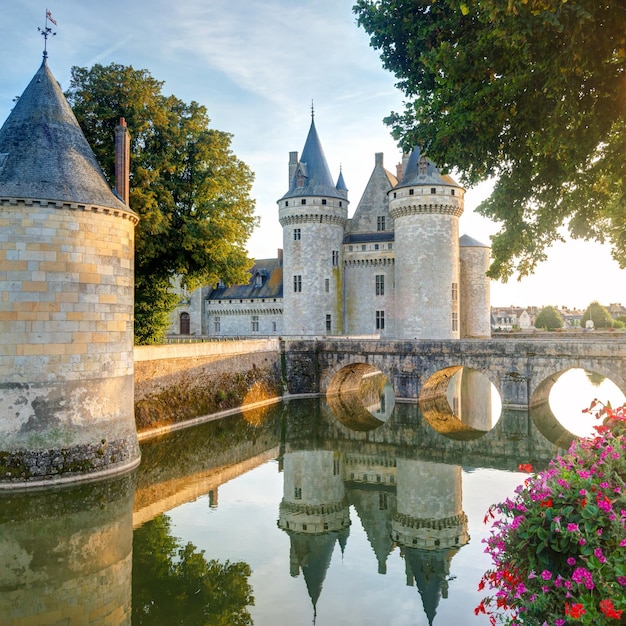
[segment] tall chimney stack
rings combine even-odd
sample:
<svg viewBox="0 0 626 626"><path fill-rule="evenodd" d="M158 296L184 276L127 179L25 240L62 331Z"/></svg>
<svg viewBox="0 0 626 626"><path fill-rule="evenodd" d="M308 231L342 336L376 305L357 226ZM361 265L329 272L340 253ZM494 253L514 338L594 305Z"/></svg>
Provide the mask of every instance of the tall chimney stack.
<svg viewBox="0 0 626 626"><path fill-rule="evenodd" d="M119 124L115 129L115 185L118 196L128 205L129 203L129 187L130 165L130 138L125 118L121 117Z"/></svg>

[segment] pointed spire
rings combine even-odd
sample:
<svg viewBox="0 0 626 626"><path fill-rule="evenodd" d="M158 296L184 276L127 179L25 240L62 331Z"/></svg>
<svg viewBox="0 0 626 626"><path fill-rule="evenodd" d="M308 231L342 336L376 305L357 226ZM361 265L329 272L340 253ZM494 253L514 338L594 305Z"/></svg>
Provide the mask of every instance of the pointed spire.
<svg viewBox="0 0 626 626"><path fill-rule="evenodd" d="M348 189L344 180L343 174L342 171L342 167L340 164L340 172L339 176L337 180L336 189L340 191L348 191Z"/></svg>
<svg viewBox="0 0 626 626"><path fill-rule="evenodd" d="M290 189L282 198L286 199L296 196L324 196L345 199L345 191L339 191L334 184L314 122L314 108L311 104L311 123L309 131L300 159L295 168L295 172L290 182Z"/></svg>
<svg viewBox="0 0 626 626"><path fill-rule="evenodd" d="M129 209L113 193L58 83L50 71L45 56L43 62L0 130L0 154L5 155L0 170L0 194L4 197L42 199L84 204L94 204L110 208Z"/></svg>

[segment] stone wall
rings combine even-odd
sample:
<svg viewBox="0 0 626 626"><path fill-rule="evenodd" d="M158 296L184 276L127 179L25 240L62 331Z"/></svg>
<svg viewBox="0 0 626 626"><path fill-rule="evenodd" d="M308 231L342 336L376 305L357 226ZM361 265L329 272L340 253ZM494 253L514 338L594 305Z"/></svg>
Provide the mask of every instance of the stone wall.
<svg viewBox="0 0 626 626"><path fill-rule="evenodd" d="M283 395L280 346L278 339L227 341L151 346L140 346L135 348L135 415L139 431L169 425L226 410L278 398Z"/></svg>

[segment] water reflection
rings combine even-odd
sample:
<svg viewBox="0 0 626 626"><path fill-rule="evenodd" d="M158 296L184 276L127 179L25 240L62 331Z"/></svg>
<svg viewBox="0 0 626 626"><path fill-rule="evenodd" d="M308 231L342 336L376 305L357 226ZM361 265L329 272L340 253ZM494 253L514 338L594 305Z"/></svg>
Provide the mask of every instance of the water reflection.
<svg viewBox="0 0 626 626"><path fill-rule="evenodd" d="M324 624L379 624L411 606L406 623L449 625L471 620L478 574L463 566L465 553L473 565L483 557L479 531L484 505L476 513L477 492L484 498L498 498L491 485L506 473L490 474L476 493L463 494L468 479L477 480L467 468L516 469L519 462L544 465L560 450L535 427L527 412L506 410L489 431L474 439L454 439L434 429L416 404L394 403L381 385L372 381L373 395L365 411L378 426L362 429L363 419L350 416L348 404L311 400L272 405L257 413L234 416L168 435L142 445L142 464L135 475L105 483L43 493L2 495L0 502L0 613L7 624L104 624L251 623L277 626L325 619Z"/></svg>
<svg viewBox="0 0 626 626"><path fill-rule="evenodd" d="M3 494L0 498L0 613L2 624L7 626L62 624L70 626L99 625L131 625L132 514L134 474L110 482L94 483L73 488L28 494Z"/></svg>

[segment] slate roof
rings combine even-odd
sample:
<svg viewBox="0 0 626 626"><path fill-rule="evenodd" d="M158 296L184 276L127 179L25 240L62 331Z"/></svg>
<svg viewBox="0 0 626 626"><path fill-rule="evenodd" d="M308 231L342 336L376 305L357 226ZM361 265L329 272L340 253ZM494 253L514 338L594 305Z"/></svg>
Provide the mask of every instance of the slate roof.
<svg viewBox="0 0 626 626"><path fill-rule="evenodd" d="M112 192L92 151L60 87L49 68L45 57L43 62L0 130L0 197L9 198L50 200L81 204L93 204L109 208L129 210Z"/></svg>
<svg viewBox="0 0 626 626"><path fill-rule="evenodd" d="M415 146L404 169L402 179L395 188L419 185L428 185L432 184L436 185L459 186L449 175L442 175L437 167L433 162L426 158L427 164L426 173L419 174L419 164L421 153L419 148Z"/></svg>
<svg viewBox="0 0 626 626"><path fill-rule="evenodd" d="M271 299L283 297L283 269L281 260L277 258L269 259L256 260L254 265L250 271L250 281L245 285L236 285L229 287L217 287L209 292L206 299L210 301L220 300L257 299ZM261 285L257 286L257 274L260 278Z"/></svg>
<svg viewBox="0 0 626 626"><path fill-rule="evenodd" d="M381 231L366 233L344 233L343 244L349 244L371 242L385 242L394 241L394 232L390 230L385 231Z"/></svg>
<svg viewBox="0 0 626 626"><path fill-rule="evenodd" d="M313 117L304 148L288 191L281 199L302 196L317 196L334 197L346 200L345 183L341 173L336 186L333 181L314 122ZM298 188L298 175L304 176L304 184Z"/></svg>
<svg viewBox="0 0 626 626"><path fill-rule="evenodd" d="M459 245L462 247L477 247L490 248L490 246L482 243L475 239L465 234L459 238Z"/></svg>

